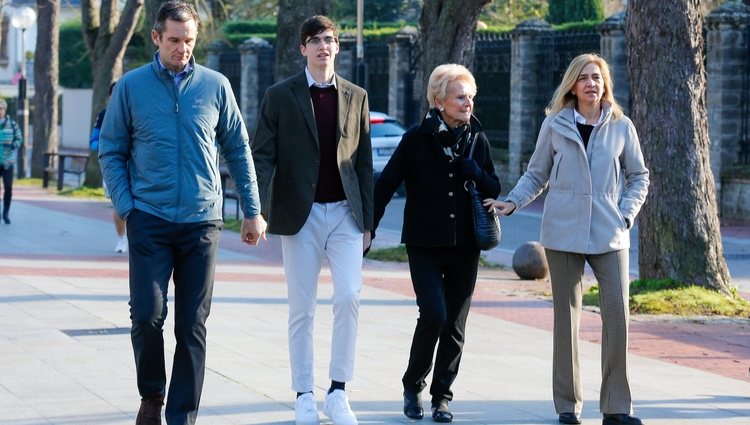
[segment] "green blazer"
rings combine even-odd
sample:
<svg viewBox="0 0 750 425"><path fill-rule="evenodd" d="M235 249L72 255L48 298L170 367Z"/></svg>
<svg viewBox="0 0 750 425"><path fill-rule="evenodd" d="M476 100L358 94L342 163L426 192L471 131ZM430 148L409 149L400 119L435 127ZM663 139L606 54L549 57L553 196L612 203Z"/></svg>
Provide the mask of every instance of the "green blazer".
<svg viewBox="0 0 750 425"><path fill-rule="evenodd" d="M319 173L320 155L318 136L313 111L313 106L305 74L302 72L267 89L262 104L257 126L252 142L252 151L259 187L262 212L268 223L268 232L272 234L294 235L302 228L312 208ZM356 223L363 232L373 228L373 175L368 98L365 90L336 75L338 98L337 161L346 197Z"/></svg>

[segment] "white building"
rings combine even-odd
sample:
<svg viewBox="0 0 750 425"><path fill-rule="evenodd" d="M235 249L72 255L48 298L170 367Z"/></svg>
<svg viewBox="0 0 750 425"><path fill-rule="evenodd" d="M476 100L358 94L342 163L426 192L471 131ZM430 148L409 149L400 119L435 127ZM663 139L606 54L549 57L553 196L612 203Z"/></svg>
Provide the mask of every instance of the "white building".
<svg viewBox="0 0 750 425"><path fill-rule="evenodd" d="M27 74L29 94L33 94L33 53L36 47L37 25L35 23L25 31L25 55L22 51L21 30L13 27L10 21L10 16L14 8L20 6L27 6L36 10L36 2L32 0L0 0L0 13L2 17L0 28L1 39L0 44L0 97L14 97L18 95L18 88L17 81L21 67L20 62L24 56L27 60L26 72ZM80 0L61 0L60 22L80 18Z"/></svg>

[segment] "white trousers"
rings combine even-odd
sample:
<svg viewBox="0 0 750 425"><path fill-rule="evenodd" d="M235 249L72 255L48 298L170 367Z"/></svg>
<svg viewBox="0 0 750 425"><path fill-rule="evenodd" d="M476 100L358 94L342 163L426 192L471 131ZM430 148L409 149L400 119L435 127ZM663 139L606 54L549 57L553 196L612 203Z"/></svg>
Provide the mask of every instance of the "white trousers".
<svg viewBox="0 0 750 425"><path fill-rule="evenodd" d="M295 235L281 237L284 268L287 281L289 314L288 325L289 350L292 378L292 389L296 392L312 392L314 385L313 339L314 316L316 307L318 279L324 256L328 259L333 281L333 323L329 369L330 379L341 382L352 381L353 375L358 321L359 295L362 284L362 234L354 219L346 200L334 203L314 203L310 215L301 230Z"/></svg>

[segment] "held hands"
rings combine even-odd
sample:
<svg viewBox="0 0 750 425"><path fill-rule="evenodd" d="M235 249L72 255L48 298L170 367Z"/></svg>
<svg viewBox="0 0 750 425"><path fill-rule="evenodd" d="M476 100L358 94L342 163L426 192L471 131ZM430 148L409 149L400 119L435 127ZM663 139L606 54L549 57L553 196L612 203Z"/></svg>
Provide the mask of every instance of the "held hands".
<svg viewBox="0 0 750 425"><path fill-rule="evenodd" d="M506 216L512 213L516 209L516 205L512 202L508 202L496 200L491 198L483 200L483 205L488 208L488 212L493 213L499 216Z"/></svg>
<svg viewBox="0 0 750 425"><path fill-rule="evenodd" d="M258 245L261 239L266 240L266 232L267 224L263 217L260 214L255 217L249 219L244 217L241 227L241 237L243 242L249 245L254 246Z"/></svg>

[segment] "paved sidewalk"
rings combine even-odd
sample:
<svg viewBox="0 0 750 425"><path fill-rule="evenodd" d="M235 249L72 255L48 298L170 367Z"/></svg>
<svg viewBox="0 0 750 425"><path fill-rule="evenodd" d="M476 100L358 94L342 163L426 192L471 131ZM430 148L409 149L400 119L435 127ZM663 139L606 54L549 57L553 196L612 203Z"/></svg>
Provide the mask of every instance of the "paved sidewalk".
<svg viewBox="0 0 750 425"><path fill-rule="evenodd" d="M127 274L127 257L113 252L116 239L107 203L64 200L37 189L16 186L12 213L13 225L0 225L0 382L0 424L132 424L139 404L129 333ZM293 424L293 396L290 386L286 337L286 293L277 237L256 249L240 244L238 235L227 231L222 237L212 311L208 324L208 369L198 424ZM520 282L511 271L482 271L467 329L467 341L452 408L457 424L557 424L557 418L551 400L551 305L544 293L546 282ZM750 328L748 321L688 320L669 321L634 316L631 329L631 379L636 413L650 425L675 424L750 424ZM416 422L403 417L400 382L417 313L406 267L367 261L361 309L356 379L348 386L352 406L362 424L392 424ZM599 374L598 315L587 310L583 318L582 366L584 375L584 424L601 423L598 407ZM320 287L316 330L316 371L319 402L325 392L331 327L330 279L327 275ZM169 362L174 345L171 313L165 326Z"/></svg>

